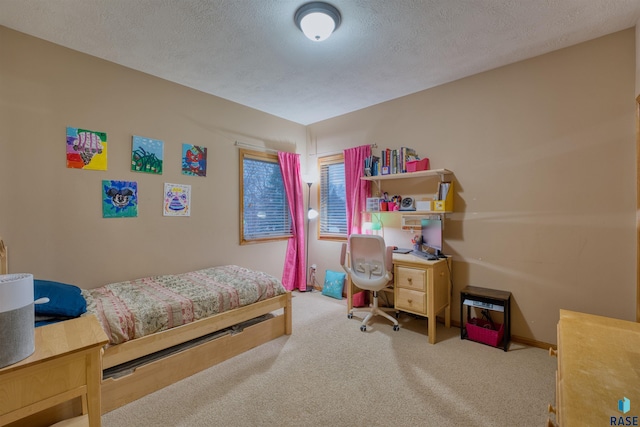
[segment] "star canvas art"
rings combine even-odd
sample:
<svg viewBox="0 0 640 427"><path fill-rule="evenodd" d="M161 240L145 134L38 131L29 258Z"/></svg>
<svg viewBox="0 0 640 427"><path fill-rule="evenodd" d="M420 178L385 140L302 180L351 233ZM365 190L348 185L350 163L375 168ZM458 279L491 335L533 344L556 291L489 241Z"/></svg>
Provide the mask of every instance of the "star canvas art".
<svg viewBox="0 0 640 427"><path fill-rule="evenodd" d="M164 186L164 192L163 215L166 216L190 216L191 206L191 186L179 184L165 183Z"/></svg>

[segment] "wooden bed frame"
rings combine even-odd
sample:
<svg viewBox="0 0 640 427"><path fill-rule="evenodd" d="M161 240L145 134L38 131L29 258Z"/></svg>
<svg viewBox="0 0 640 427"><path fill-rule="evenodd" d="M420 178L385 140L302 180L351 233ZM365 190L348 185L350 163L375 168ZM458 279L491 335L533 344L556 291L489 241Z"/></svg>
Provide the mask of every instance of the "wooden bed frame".
<svg viewBox="0 0 640 427"><path fill-rule="evenodd" d="M290 335L292 331L291 314L291 291L285 294L164 331L106 348L103 357L103 371L107 369L224 329L248 320L283 309L283 313L275 313L274 317L245 328L240 332L221 336L154 361L134 369L132 373L116 378L105 378L102 382L102 413L108 412L212 366L283 335Z"/></svg>
<svg viewBox="0 0 640 427"><path fill-rule="evenodd" d="M147 363L135 368L129 373L113 378L103 378L101 386L102 413L106 413L196 373L281 336L292 334L291 291L285 294L236 309L228 311L154 334L105 348L102 357L102 369L105 370L220 331L238 324L269 314L273 316L233 333L226 333L210 340L203 341ZM0 237L0 274L8 274L7 257L7 250Z"/></svg>

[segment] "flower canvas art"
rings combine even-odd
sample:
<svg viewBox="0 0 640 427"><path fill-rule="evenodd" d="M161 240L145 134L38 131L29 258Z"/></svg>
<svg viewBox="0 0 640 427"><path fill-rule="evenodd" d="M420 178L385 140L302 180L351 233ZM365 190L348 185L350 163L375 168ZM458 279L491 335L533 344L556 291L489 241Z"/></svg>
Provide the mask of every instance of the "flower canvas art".
<svg viewBox="0 0 640 427"><path fill-rule="evenodd" d="M137 172L142 172L161 175L163 171L164 142L160 140L138 136L132 136L132 143L131 170Z"/></svg>

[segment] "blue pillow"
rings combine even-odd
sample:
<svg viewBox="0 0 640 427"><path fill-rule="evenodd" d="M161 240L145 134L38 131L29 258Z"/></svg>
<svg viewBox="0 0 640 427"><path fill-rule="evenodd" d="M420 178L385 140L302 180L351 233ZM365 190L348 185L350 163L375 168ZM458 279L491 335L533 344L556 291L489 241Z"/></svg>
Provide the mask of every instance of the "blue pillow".
<svg viewBox="0 0 640 427"><path fill-rule="evenodd" d="M82 295L80 290L77 286L51 281L34 279L34 300L45 297L49 298L50 302L42 304L35 304L35 315L41 315L67 317L77 317L86 312L86 301Z"/></svg>
<svg viewBox="0 0 640 427"><path fill-rule="evenodd" d="M326 270L325 278L323 287L322 291L322 295L324 295L338 299L342 299L343 288L346 276L346 273L335 272L330 270Z"/></svg>

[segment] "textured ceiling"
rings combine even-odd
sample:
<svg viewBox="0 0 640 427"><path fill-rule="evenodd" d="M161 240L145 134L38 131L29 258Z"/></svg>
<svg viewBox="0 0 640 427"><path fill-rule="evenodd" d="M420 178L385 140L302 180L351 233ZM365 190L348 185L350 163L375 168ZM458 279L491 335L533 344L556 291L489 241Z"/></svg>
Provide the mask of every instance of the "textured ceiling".
<svg viewBox="0 0 640 427"><path fill-rule="evenodd" d="M342 24L328 40L318 43L308 40L293 23L293 14L306 0L0 0L0 25L19 31L305 125L340 115L484 71L632 27L640 17L640 0L330 0L342 13Z"/></svg>

